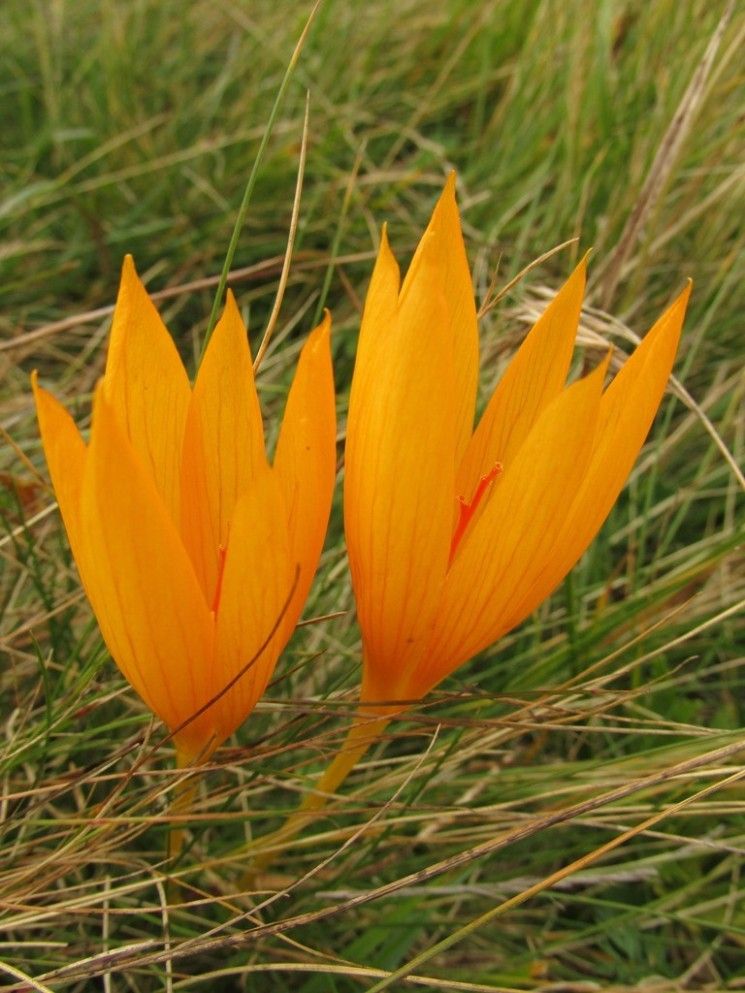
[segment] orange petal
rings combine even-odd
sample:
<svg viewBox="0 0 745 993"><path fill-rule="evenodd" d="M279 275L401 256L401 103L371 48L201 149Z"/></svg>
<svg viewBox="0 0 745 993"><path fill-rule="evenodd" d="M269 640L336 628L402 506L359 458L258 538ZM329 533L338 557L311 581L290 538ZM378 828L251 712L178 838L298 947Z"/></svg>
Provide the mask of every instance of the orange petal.
<svg viewBox="0 0 745 993"><path fill-rule="evenodd" d="M237 501L249 488L257 472L267 466L261 414L256 390L246 329L233 296L229 290L224 311L213 333L199 370L188 413L183 449L181 526L183 538L208 602L212 602L217 580L220 549L226 547L231 520Z"/></svg>
<svg viewBox="0 0 745 993"><path fill-rule="evenodd" d="M606 362L562 393L544 411L486 503L483 513L465 536L447 577L433 642L418 671L410 693L425 693L464 660L490 644L516 623L514 610L540 577L574 540L565 526L566 517L592 454Z"/></svg>
<svg viewBox="0 0 745 993"><path fill-rule="evenodd" d="M192 567L172 521L150 475L126 437L100 386L95 401L91 438L83 481L81 508L81 542L88 593L106 644L121 670L148 705L173 730L212 696L213 623ZM178 749L192 756L216 743L209 713L185 730L178 738Z"/></svg>
<svg viewBox="0 0 745 993"><path fill-rule="evenodd" d="M130 255L124 259L120 286L111 331L104 384L107 399L131 443L150 473L173 520L179 522L180 457L185 421L190 395L189 381L172 339L137 274Z"/></svg>
<svg viewBox="0 0 745 993"><path fill-rule="evenodd" d="M369 351L363 369L355 368L354 378L367 375L377 388L360 393L353 381L348 420L344 498L346 535L359 620L363 633L366 663L366 691L382 699L395 697L397 677L426 645L449 555L454 476L454 440L452 381L452 346L436 253L424 251L418 278L403 292L389 347ZM424 235L431 245L433 235Z"/></svg>
<svg viewBox="0 0 745 993"><path fill-rule="evenodd" d="M351 388L360 391L370 359L378 350L388 346L388 341L393 330L400 286L399 267L389 245L386 226L381 231L381 241L375 265L366 296L355 360L355 377Z"/></svg>
<svg viewBox="0 0 745 993"><path fill-rule="evenodd" d="M648 433L669 379L679 340L690 288L688 286L656 323L619 372L601 399L594 448L582 482L575 495L562 530L569 540L558 549L531 587L514 606L514 624L518 623L552 592L579 559L596 535L619 495Z"/></svg>
<svg viewBox="0 0 745 993"><path fill-rule="evenodd" d="M80 521L80 509L83 475L87 451L81 435L69 414L52 395L39 386L37 373L33 372L31 378L41 436L48 468L70 544L83 581L81 566Z"/></svg>
<svg viewBox="0 0 745 993"><path fill-rule="evenodd" d="M569 368L580 314L586 275L586 259L583 259L546 309L526 338L505 372L482 416L458 471L457 493L469 501L480 479L499 461L506 466L511 462L544 409L563 388Z"/></svg>
<svg viewBox="0 0 745 993"><path fill-rule="evenodd" d="M403 285L402 294L420 278L420 269L424 256L425 239L431 235L431 244L427 251L436 253L441 274L439 281L447 304L449 328L452 339L453 355L452 389L454 396L454 408L456 447L456 464L462 458L472 434L478 382L479 346L477 320L472 279L466 253L455 194L455 173L451 172L434 210L429 224L415 254Z"/></svg>
<svg viewBox="0 0 745 993"><path fill-rule="evenodd" d="M221 594L217 615L217 643L215 678L219 689L227 686L255 656L279 619L278 629L266 647L248 670L214 707L221 739L238 727L253 708L264 690L280 653L293 631L301 606L293 596L293 604L282 617L282 610L292 589L294 575L287 530L287 512L276 472L264 465L256 474L249 489L239 500L234 513L227 548Z"/></svg>
<svg viewBox="0 0 745 993"><path fill-rule="evenodd" d="M290 613L299 614L305 602L325 539L336 474L336 420L334 387L330 348L331 316L327 313L321 325L312 332L302 350L288 399L274 459L275 472L282 490L287 513L287 527L292 560L299 564L300 574Z"/></svg>

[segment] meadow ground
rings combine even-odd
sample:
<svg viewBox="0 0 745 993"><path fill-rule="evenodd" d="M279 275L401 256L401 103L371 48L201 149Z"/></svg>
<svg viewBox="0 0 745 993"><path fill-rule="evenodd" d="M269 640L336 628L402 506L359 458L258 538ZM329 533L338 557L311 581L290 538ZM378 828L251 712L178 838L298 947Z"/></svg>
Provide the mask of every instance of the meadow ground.
<svg viewBox="0 0 745 993"><path fill-rule="evenodd" d="M324 305L332 309L341 433L362 300L384 220L402 263L407 261L447 173L454 167L479 304L542 254L575 238L511 287L481 318L483 399L548 297L590 245L594 249L577 368L614 344L618 362L690 275L695 283L674 380L627 487L596 542L560 589L530 620L444 683L359 764L329 811L288 848L256 892L241 889L245 843L277 827L341 741L359 688L359 647L341 530L339 487L323 559L305 616L258 711L210 763L190 820L190 841L167 893L164 857L168 805L175 778L169 747L147 751L163 734L110 661L83 595L47 481L27 376L34 367L86 430L123 254L132 252L192 370L236 214L275 96L310 5L300 2L174 0L5 0L0 11L0 90L3 112L0 206L0 523L0 771L0 990L243 990L318 993L418 989L457 991L727 991L745 988L743 664L742 458L745 443L742 316L745 299L742 10L718 0L434 0L325 0L280 109L238 246L231 282L257 344L274 300L292 209L306 95L310 94L309 144L294 261L277 331L259 379L269 435L276 428L299 345Z"/></svg>

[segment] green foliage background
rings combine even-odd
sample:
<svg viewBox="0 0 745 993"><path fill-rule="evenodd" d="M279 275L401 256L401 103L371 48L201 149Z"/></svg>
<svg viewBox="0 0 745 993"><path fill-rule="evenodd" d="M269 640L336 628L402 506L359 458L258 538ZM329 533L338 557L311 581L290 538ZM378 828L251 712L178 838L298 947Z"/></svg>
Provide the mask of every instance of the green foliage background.
<svg viewBox="0 0 745 993"><path fill-rule="evenodd" d="M324 305L332 308L341 427L362 301L383 221L405 264L450 168L458 171L460 201L479 303L546 251L573 237L579 239L533 270L482 321L483 396L488 393L537 312L587 246L595 249L577 368L613 342L618 358L692 275L694 291L674 383L627 489L596 543L561 589L530 621L449 680L355 771L329 815L307 829L256 891L241 889L245 842L268 832L311 784L348 726L359 680L359 650L337 506L307 618L343 614L300 628L262 705L208 769L192 821L192 845L177 870L184 885L166 894L162 861L172 772L167 748L132 773L136 760L160 735L105 653L79 584L56 512L33 470L44 472L27 377L35 367L86 428L91 390L103 367L108 320L123 253L132 252L151 290L173 289L161 309L192 369L206 322L235 216L280 81L309 11L307 2L253 0L6 0L0 9L0 418L2 423L0 573L1 792L0 809L0 990L295 990L312 993L388 990L739 990L745 968L741 867L745 841L743 774L742 518L735 464L743 464L743 307L745 291L742 49L745 19L736 4L687 113L686 94L727 6L719 0L433 0L325 0L280 113L239 246L233 285L257 343L274 299L292 205L306 92L310 93L309 148L295 260L273 347L261 371L261 394L270 437L276 428L299 344ZM657 813L661 820L608 854L595 851ZM461 854L516 829L498 852ZM580 801L589 804L552 827L545 818ZM551 874L585 858L563 881L541 887ZM661 180L646 198L654 169Z"/></svg>

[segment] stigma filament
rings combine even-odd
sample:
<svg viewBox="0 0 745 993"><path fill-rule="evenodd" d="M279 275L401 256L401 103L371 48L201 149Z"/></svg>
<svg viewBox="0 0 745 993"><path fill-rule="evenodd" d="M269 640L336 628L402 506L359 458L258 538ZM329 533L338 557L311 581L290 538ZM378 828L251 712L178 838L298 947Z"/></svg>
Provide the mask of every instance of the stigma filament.
<svg viewBox="0 0 745 993"><path fill-rule="evenodd" d="M503 466L498 461L487 473L481 476L470 503L463 496L458 496L458 518L452 536L448 566L451 565L458 547L462 540L477 509L494 480L503 472Z"/></svg>

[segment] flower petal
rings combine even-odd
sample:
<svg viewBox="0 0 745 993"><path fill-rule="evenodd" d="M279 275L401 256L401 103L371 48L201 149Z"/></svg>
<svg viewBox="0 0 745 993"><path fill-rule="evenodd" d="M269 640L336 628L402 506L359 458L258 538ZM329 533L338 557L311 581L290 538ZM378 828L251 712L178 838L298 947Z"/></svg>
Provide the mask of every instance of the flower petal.
<svg viewBox="0 0 745 993"><path fill-rule="evenodd" d="M56 399L39 385L37 373L33 372L31 378L43 447L52 483L70 544L84 584L81 567L80 522L80 507L83 476L87 452L86 446L74 422L68 413Z"/></svg>
<svg viewBox="0 0 745 993"><path fill-rule="evenodd" d="M331 316L327 313L322 323L310 335L302 350L289 394L275 454L274 467L283 494L287 515L287 527L292 560L301 567L298 582L289 613L299 614L305 602L325 539L336 475L336 420L334 387L330 348Z"/></svg>
<svg viewBox="0 0 745 993"><path fill-rule="evenodd" d="M400 286L399 267L389 245L386 226L381 231L381 241L375 265L366 296L356 353L355 372L352 389L361 390L370 356L379 349L388 347L389 338L393 330Z"/></svg>
<svg viewBox="0 0 745 993"><path fill-rule="evenodd" d="M481 476L490 471L498 461L507 466L513 459L544 409L562 390L569 369L581 308L586 276L586 259L583 259L535 324L506 370L481 418L458 471L457 493L470 500Z"/></svg>
<svg viewBox="0 0 745 993"><path fill-rule="evenodd" d="M95 400L91 438L82 486L81 515L81 545L87 591L106 643L119 668L148 705L173 730L212 696L213 624L191 564L146 465L130 445L101 386ZM216 744L211 714L206 714L187 728L177 739L179 750L192 756Z"/></svg>
<svg viewBox="0 0 745 993"><path fill-rule="evenodd" d="M180 457L185 420L191 391L188 378L172 339L137 274L132 257L127 255L123 264L120 287L113 319L104 381L106 396L128 438L150 473L173 520L179 522Z"/></svg>
<svg viewBox="0 0 745 993"><path fill-rule="evenodd" d="M257 653L279 619L278 629L258 659L214 707L221 740L238 727L250 712L266 687L279 655L292 633L302 606L293 595L292 605L282 617L282 610L292 589L294 574L287 529L287 512L277 474L266 465L259 468L249 488L240 498L235 508L228 541L217 616L217 642L215 677L218 689L224 688Z"/></svg>
<svg viewBox="0 0 745 993"><path fill-rule="evenodd" d="M229 290L224 311L214 331L198 372L188 413L183 447L181 528L184 542L194 565L207 601L212 602L217 582L220 551L226 547L230 525L237 501L250 487L257 472L267 466L261 414L256 390L246 329L233 296Z"/></svg>
<svg viewBox="0 0 745 993"><path fill-rule="evenodd" d="M436 253L441 274L440 283L447 304L449 329L452 337L453 357L452 389L454 396L454 408L456 447L456 465L462 457L472 435L479 373L479 339L473 285L464 243L455 193L456 183L455 173L451 172L405 278L402 294L420 278L419 272L424 256L427 236L431 235L431 243L426 251Z"/></svg>
<svg viewBox="0 0 745 993"><path fill-rule="evenodd" d="M574 497L561 532L569 539L558 548L534 582L514 607L515 625L531 613L554 589L579 559L599 531L624 485L653 421L670 374L677 349L690 288L686 289L656 323L619 372L601 398L595 443L583 480Z"/></svg>
<svg viewBox="0 0 745 993"><path fill-rule="evenodd" d="M357 609L365 646L366 690L381 699L396 697L396 683L401 672L426 645L449 555L454 476L454 439L452 376L452 343L434 239L431 234L423 236L432 248L422 250L418 276L402 293L389 347L368 351L363 366L356 365L354 380L361 376L376 387L361 391L353 380L348 420L344 498L346 535Z"/></svg>
<svg viewBox="0 0 745 993"><path fill-rule="evenodd" d="M461 663L497 639L518 622L516 611L540 576L574 539L565 526L566 515L592 454L602 387L607 361L589 375L570 386L546 408L488 500L481 516L466 534L448 574L432 644L419 669L410 692L417 695L427 691Z"/></svg>

